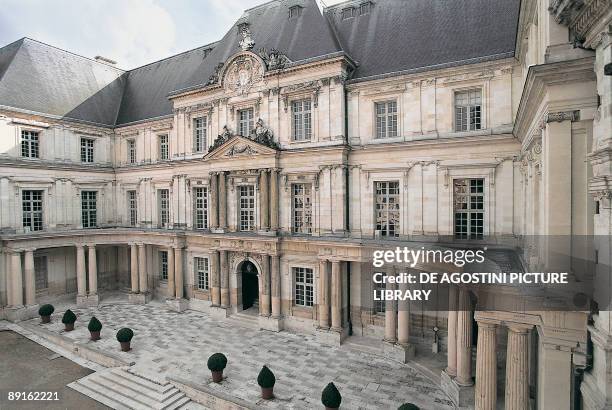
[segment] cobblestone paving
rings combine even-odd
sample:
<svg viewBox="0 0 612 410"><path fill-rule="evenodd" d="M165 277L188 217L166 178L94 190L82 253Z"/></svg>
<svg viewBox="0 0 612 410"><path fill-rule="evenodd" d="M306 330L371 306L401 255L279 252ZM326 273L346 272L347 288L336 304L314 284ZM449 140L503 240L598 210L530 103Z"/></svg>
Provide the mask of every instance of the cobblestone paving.
<svg viewBox="0 0 612 410"><path fill-rule="evenodd" d="M302 409L321 408L320 395L323 388L330 380L335 383L343 396L342 409L394 409L404 402L411 402L425 409L453 409L452 403L438 387L412 367L345 347L322 346L314 337L283 332L277 333L247 328L231 323L211 319L208 314L192 311L177 313L166 309L163 305L151 303L146 305L104 305L97 308L72 308L78 318L74 332L64 332L60 312L56 313L51 324L42 325L37 318L29 322L84 343L90 338L86 325L93 314L103 323L102 339L94 343L96 348L113 353L136 363L131 370L150 379L162 381L166 376L174 376L199 384L205 384L236 397L271 408ZM259 400L260 389L256 382L258 372L263 364L268 365L276 375L275 395L278 399L267 402ZM207 357L216 352L223 352L228 358L228 365L224 373L225 381L218 385L210 382L210 373L206 366ZM119 345L115 338L116 331L122 327L132 328L135 334L130 353L120 352Z"/></svg>

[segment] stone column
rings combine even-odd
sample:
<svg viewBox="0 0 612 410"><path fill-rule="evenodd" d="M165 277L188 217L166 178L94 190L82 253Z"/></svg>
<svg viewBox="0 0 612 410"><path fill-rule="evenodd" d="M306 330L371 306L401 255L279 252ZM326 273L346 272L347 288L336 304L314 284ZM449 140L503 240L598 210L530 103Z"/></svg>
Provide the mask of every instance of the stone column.
<svg viewBox="0 0 612 410"><path fill-rule="evenodd" d="M36 304L36 295L35 278L33 249L27 249L25 252L24 270L25 276L25 304L29 306Z"/></svg>
<svg viewBox="0 0 612 410"><path fill-rule="evenodd" d="M210 270L211 278L211 298L212 306L218 307L220 304L220 283L219 262L220 258L219 251L214 250L211 254L211 272Z"/></svg>
<svg viewBox="0 0 612 410"><path fill-rule="evenodd" d="M221 292L220 297L220 301L221 307L226 308L230 307L229 281L228 255L227 250L220 250L220 288Z"/></svg>
<svg viewBox="0 0 612 410"><path fill-rule="evenodd" d="M397 340L400 345L406 346L409 344L410 328L410 309L408 300L399 300L398 303L398 314L397 312L398 329ZM408 283L403 283L398 285L400 289L404 294L408 289Z"/></svg>
<svg viewBox="0 0 612 410"><path fill-rule="evenodd" d="M272 317L278 319L281 315L281 289L280 262L280 258L277 254L271 257L271 289Z"/></svg>
<svg viewBox="0 0 612 410"><path fill-rule="evenodd" d="M138 260L138 252L136 244L130 244L130 250L131 254L130 263L131 285L131 293L139 293L139 283Z"/></svg>
<svg viewBox="0 0 612 410"><path fill-rule="evenodd" d="M342 278L342 261L332 261L332 267L331 298L331 302L332 330L337 331L341 331L342 327L342 284L341 286Z"/></svg>
<svg viewBox="0 0 612 410"><path fill-rule="evenodd" d="M210 172L210 183L209 187L210 203L210 225L211 229L215 229L219 227L218 218L218 199L217 176L217 172Z"/></svg>
<svg viewBox="0 0 612 410"><path fill-rule="evenodd" d="M76 245L77 275L77 296L85 297L87 294L86 285L87 287L86 273L85 258L84 245Z"/></svg>
<svg viewBox="0 0 612 410"><path fill-rule="evenodd" d="M12 294L11 298L13 307L19 307L23 306L23 282L22 275L21 256L20 252L16 251L11 254L11 288L10 290Z"/></svg>
<svg viewBox="0 0 612 410"><path fill-rule="evenodd" d="M496 331L497 327L496 323L478 320L478 337L477 350L476 373L475 398L475 410L495 410L497 399L497 376Z"/></svg>
<svg viewBox="0 0 612 410"><path fill-rule="evenodd" d="M88 245L88 251L89 285L89 290L88 295L93 296L97 295L97 268L96 251L95 244L90 244L92 245Z"/></svg>
<svg viewBox="0 0 612 410"><path fill-rule="evenodd" d="M223 229L227 229L227 202L226 179L226 172L220 172L219 175L219 228Z"/></svg>
<svg viewBox="0 0 612 410"><path fill-rule="evenodd" d="M172 300L175 296L176 291L175 278L175 257L174 252L176 251L171 247L166 249L167 255L167 267L168 271L167 288L167 297Z"/></svg>
<svg viewBox="0 0 612 410"><path fill-rule="evenodd" d="M269 230L269 198L268 191L269 193L268 178L268 174L266 169L260 171L260 226L261 230Z"/></svg>
<svg viewBox="0 0 612 410"><path fill-rule="evenodd" d="M385 300L385 332L384 341L391 343L395 343L397 340L397 335L396 331L397 327L397 314L395 308L395 300ZM387 271L387 276L395 276L395 270L393 266L388 266ZM386 290L390 290L394 291L396 284L387 282L386 285Z"/></svg>
<svg viewBox="0 0 612 410"><path fill-rule="evenodd" d="M528 327L525 325L515 325L513 324L508 326L507 356L506 371L505 410L521 410L529 408L529 403L528 384L529 380L528 369Z"/></svg>
<svg viewBox="0 0 612 410"><path fill-rule="evenodd" d="M457 318L458 316L457 311L458 307L457 294L458 292L456 286L449 286L449 299L447 329L448 327L447 354L447 366L445 370L449 376L456 376L457 372Z"/></svg>
<svg viewBox="0 0 612 410"><path fill-rule="evenodd" d="M177 299L182 299L184 295L183 272L183 265L182 248L176 247L174 250L174 259L175 281L175 286L176 292L175 294Z"/></svg>
<svg viewBox="0 0 612 410"><path fill-rule="evenodd" d="M457 328L457 375L456 380L459 385L468 386L473 384L471 372L472 368L472 320L471 303L468 290L465 288L460 288L459 293Z"/></svg>
<svg viewBox="0 0 612 410"><path fill-rule="evenodd" d="M140 293L147 293L148 291L147 265L146 259L146 249L145 244L140 243L142 244L138 244L138 259L139 279L139 283Z"/></svg>
<svg viewBox="0 0 612 410"><path fill-rule="evenodd" d="M261 285L262 287L260 293L260 314L263 316L270 316L270 309L271 305L270 298L270 255L263 255L262 260Z"/></svg>
<svg viewBox="0 0 612 410"><path fill-rule="evenodd" d="M277 231L279 227L279 211L278 213L279 206L278 183L278 177L279 169L273 168L270 175L270 225L272 231Z"/></svg>
<svg viewBox="0 0 612 410"><path fill-rule="evenodd" d="M319 266L319 302L318 300L319 308L319 327L325 329L329 329L329 281L328 260L321 260Z"/></svg>

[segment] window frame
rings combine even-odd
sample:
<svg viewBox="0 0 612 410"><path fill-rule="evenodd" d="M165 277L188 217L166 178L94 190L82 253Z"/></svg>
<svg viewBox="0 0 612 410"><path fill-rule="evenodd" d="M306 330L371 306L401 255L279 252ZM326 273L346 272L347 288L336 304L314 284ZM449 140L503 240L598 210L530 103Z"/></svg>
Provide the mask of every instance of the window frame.
<svg viewBox="0 0 612 410"><path fill-rule="evenodd" d="M294 5L290 7L289 8L289 18L290 20L299 18L301 16L303 7L299 5Z"/></svg>
<svg viewBox="0 0 612 410"><path fill-rule="evenodd" d="M128 213L127 217L128 221L128 225L134 227L138 225L138 195L137 190L126 190L127 211ZM133 193L133 199L131 197Z"/></svg>
<svg viewBox="0 0 612 410"><path fill-rule="evenodd" d="M169 146L169 134L159 134L158 137L158 156L159 160L164 161L166 161L170 159Z"/></svg>
<svg viewBox="0 0 612 410"><path fill-rule="evenodd" d="M374 225L375 231L380 231L381 237L390 238L396 238L400 236L401 222L401 186L399 180L377 180L373 182L374 188ZM385 200L379 203L386 206L379 210L378 193L378 184L386 184L386 192L381 194ZM384 212L386 216L386 229L379 229L379 212ZM397 223L393 225L393 234L388 234L391 232L390 228L390 215L393 213L397 213ZM396 209L390 209L389 205L392 203L389 200L392 196L397 200L393 203L396 205ZM391 184L397 184L397 193L390 194ZM384 221L382 218L380 221L381 225Z"/></svg>
<svg viewBox="0 0 612 410"><path fill-rule="evenodd" d="M164 250L160 250L158 251L159 259L159 277L161 281L167 281L168 279L168 251Z"/></svg>
<svg viewBox="0 0 612 410"><path fill-rule="evenodd" d="M98 191L94 190L80 190L81 202L81 224L84 229L90 229L98 227L97 208ZM93 207L91 206L93 197ZM85 208L86 203L89 207ZM90 196L89 199L85 197ZM91 223L93 220L93 224Z"/></svg>
<svg viewBox="0 0 612 410"><path fill-rule="evenodd" d="M312 235L313 206L312 183L304 182L295 182L290 184L291 193L290 197L291 203L291 232L295 234ZM302 208L296 208L296 199L300 198L302 199ZM297 186L302 186L302 193L296 195L296 190ZM299 216L302 222L299 228L296 224L298 219L297 216ZM309 223L304 222L309 219ZM308 204L306 200L306 199L308 199Z"/></svg>
<svg viewBox="0 0 612 410"><path fill-rule="evenodd" d="M313 115L313 107L311 98L302 98L298 99L292 100L290 104L291 108L291 138L292 142L307 142L312 141L313 135L312 131ZM300 110L296 112L296 107L299 103ZM308 105L308 109L305 108L306 104Z"/></svg>
<svg viewBox="0 0 612 410"><path fill-rule="evenodd" d="M373 108L374 119L373 123L374 129L374 140L381 140L400 137L399 109L398 98L391 98L382 100L374 101L374 110ZM389 108L392 103L394 105L395 111L391 113ZM379 107L384 107L384 113L379 113ZM378 126L380 122L382 125Z"/></svg>
<svg viewBox="0 0 612 410"><path fill-rule="evenodd" d="M484 108L483 104L484 98L484 91L483 87L472 87L468 88L464 88L453 90L453 132L469 132L478 131L484 129ZM467 94L467 105L458 105L458 97L463 94ZM477 114L475 111L473 115L479 119L476 127L472 128L472 108L477 108ZM479 104L471 104L471 93L475 93L479 93L478 98ZM459 117L458 108L465 109L465 112L461 114L461 123L457 122ZM462 128L465 123L465 129Z"/></svg>
<svg viewBox="0 0 612 410"><path fill-rule="evenodd" d="M208 229L209 226L208 221L208 214L209 198L208 193L209 191L207 186L195 186L192 191L193 205L193 221L192 225L194 229ZM197 193L197 191L202 191L203 193L200 198ZM199 200L201 200L203 206L197 206ZM199 227L198 221L200 218L203 224ZM198 212L202 212L201 218L199 217Z"/></svg>
<svg viewBox="0 0 612 410"><path fill-rule="evenodd" d="M257 198L255 186L254 184L237 185L238 201L238 230L241 232L252 232L257 230ZM243 198L248 201L252 201L252 207L243 207ZM250 195L243 196L243 190L252 190L252 195ZM248 226L242 225L247 222Z"/></svg>
<svg viewBox="0 0 612 410"><path fill-rule="evenodd" d="M193 133L193 151L196 153L201 153L205 152L208 142L207 140L208 122L207 116L199 116L192 119ZM198 123L202 123L199 126Z"/></svg>
<svg viewBox="0 0 612 410"><path fill-rule="evenodd" d="M255 115L255 111L253 107L245 107L237 110L236 114L237 118L237 128L238 135L248 138L251 132L254 128L255 120L254 121ZM242 119L242 113L247 113L247 112L251 114L246 119ZM243 134L243 126L247 126L246 133L247 134Z"/></svg>
<svg viewBox="0 0 612 410"><path fill-rule="evenodd" d="M206 256L194 256L193 260L194 272L194 280L195 286L198 291L210 291L210 258ZM202 261L205 269L200 269L199 262ZM203 283L204 287L199 286ZM202 273L203 277L200 276Z"/></svg>
<svg viewBox="0 0 612 410"><path fill-rule="evenodd" d="M168 228L170 225L170 190L167 188L161 188L157 190L157 220L159 228ZM168 197L163 198L165 193ZM165 222L163 221L165 216ZM166 205L164 208L164 204Z"/></svg>
<svg viewBox="0 0 612 410"><path fill-rule="evenodd" d="M27 129L21 129L20 136L20 146L21 150L20 155L21 158L40 159L40 136L41 132L39 130ZM26 155L23 153L26 152Z"/></svg>
<svg viewBox="0 0 612 410"><path fill-rule="evenodd" d="M80 136L81 158L81 163L92 164L95 162L95 139L93 138Z"/></svg>
<svg viewBox="0 0 612 410"><path fill-rule="evenodd" d="M351 6L341 9L341 20L347 20L351 18L355 18L355 7ZM350 15L347 15L348 12L350 12Z"/></svg>
<svg viewBox="0 0 612 410"><path fill-rule="evenodd" d="M309 267L292 267L293 285L293 305L303 308L313 308L315 300L314 269ZM298 280L299 276L297 274L302 273L302 280Z"/></svg>
<svg viewBox="0 0 612 410"><path fill-rule="evenodd" d="M372 310L375 315L384 315L386 312L386 300L373 300ZM372 279L373 289L372 295L374 295L376 291L385 290L386 288L386 284L382 279L381 281L382 283L375 282ZM386 278L387 274L388 273L380 271L381 272L374 272L373 275L378 274L382 274L382 278Z"/></svg>
<svg viewBox="0 0 612 410"><path fill-rule="evenodd" d="M128 164L137 164L137 154L136 139L132 138L133 139L128 139L126 140L127 150L127 160Z"/></svg>
<svg viewBox="0 0 612 410"><path fill-rule="evenodd" d="M44 190L38 189L22 189L21 194L22 228L29 228L29 232L44 231ZM41 198L32 198L33 194L39 195ZM30 209L28 210L24 210L27 203ZM30 198L26 199L26 193L29 193ZM33 209L38 207L39 204L39 209Z"/></svg>
<svg viewBox="0 0 612 410"><path fill-rule="evenodd" d="M486 210L487 204L487 199L486 178L481 177L452 178L452 201L453 223L453 235L455 239L462 240L483 240L487 232L486 228L487 216ZM464 214L465 226L465 230L458 231L458 214ZM467 183L467 192L457 192L457 184L462 181ZM471 182L480 182L481 192L477 190L478 186L473 186ZM458 196L466 198L466 202L458 201ZM465 208L457 209L460 203L465 203ZM472 214L481 214L480 218ZM477 232L473 234L473 226ZM473 188L476 188L476 192L472 192ZM471 205L475 205L474 209ZM474 198L481 198L479 200ZM480 220L480 227L478 222Z"/></svg>

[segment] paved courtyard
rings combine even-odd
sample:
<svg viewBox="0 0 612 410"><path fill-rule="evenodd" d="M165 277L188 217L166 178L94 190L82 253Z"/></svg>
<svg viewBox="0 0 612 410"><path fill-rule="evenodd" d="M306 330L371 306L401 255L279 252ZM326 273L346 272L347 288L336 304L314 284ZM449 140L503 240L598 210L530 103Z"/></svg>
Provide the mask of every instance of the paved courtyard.
<svg viewBox="0 0 612 410"><path fill-rule="evenodd" d="M205 313L190 311L176 313L157 303L145 305L116 304L100 306L96 308L72 308L78 318L74 332L64 332L60 313L56 313L51 324L41 324L38 318L28 322L84 343L90 338L86 325L93 314L103 323L102 339L94 343L96 348L119 355L127 360L135 361L132 371L153 380L161 381L167 376L176 377L198 384L204 384L252 403L259 401L260 388L255 381L262 365L267 364L276 375L275 400L264 405L268 408L319 409L321 389L332 380L343 395L342 409L393 409L405 402L411 402L425 409L453 409L452 405L441 389L414 368L374 355L358 351L346 346L334 347L321 345L314 337L283 332L277 333L247 328L225 320L215 320ZM223 352L228 358L228 365L224 373L226 378L220 386L210 382L210 373L206 365L207 358L214 352ZM129 327L135 331L131 352L120 352L119 345L115 338L116 331L122 327Z"/></svg>

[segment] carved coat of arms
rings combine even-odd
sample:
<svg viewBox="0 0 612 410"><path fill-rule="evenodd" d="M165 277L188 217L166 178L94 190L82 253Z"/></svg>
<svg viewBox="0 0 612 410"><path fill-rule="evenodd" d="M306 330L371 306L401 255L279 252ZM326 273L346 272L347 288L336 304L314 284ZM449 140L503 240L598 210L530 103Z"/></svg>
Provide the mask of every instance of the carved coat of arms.
<svg viewBox="0 0 612 410"><path fill-rule="evenodd" d="M259 61L249 55L245 55L237 58L232 64L228 70L225 79L225 88L230 91L242 95L246 95L252 86L263 79L263 68Z"/></svg>

